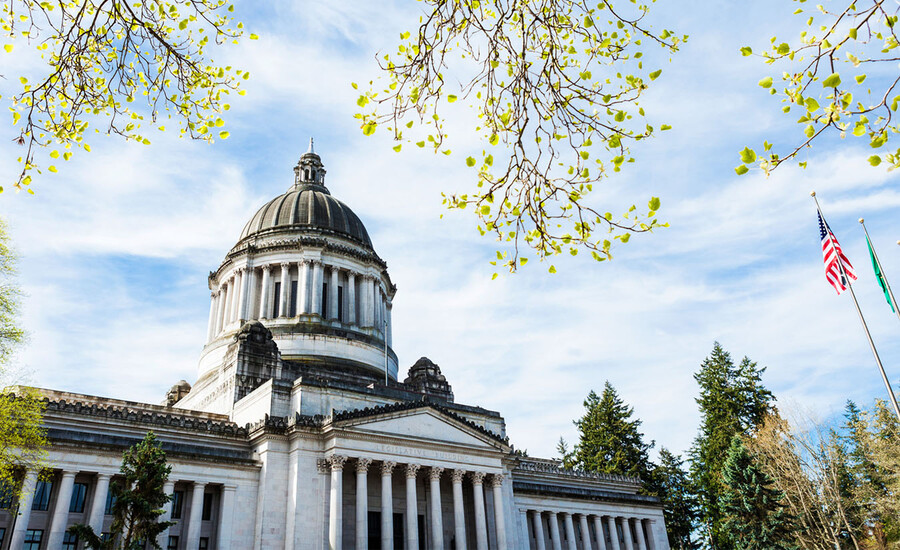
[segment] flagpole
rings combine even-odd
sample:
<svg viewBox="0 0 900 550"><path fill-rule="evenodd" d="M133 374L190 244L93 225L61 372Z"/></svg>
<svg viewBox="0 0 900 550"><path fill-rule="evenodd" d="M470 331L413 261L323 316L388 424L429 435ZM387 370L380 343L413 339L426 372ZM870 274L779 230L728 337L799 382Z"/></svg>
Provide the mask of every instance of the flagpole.
<svg viewBox="0 0 900 550"><path fill-rule="evenodd" d="M839 257L836 262L839 268L841 276L845 280L852 297L871 349L882 377L896 415L900 420L900 409L886 373L866 323L851 283L850 279L845 273L842 260ZM817 208L818 213L824 222L825 218L816 197L815 190L810 193L814 200Z"/></svg>
<svg viewBox="0 0 900 550"><path fill-rule="evenodd" d="M898 309L897 302L894 296L891 288L888 282L882 266L869 236L863 218L859 218L859 222L862 226L872 253L881 275L881 279L883 280L892 305L895 313L900 320L900 309Z"/></svg>

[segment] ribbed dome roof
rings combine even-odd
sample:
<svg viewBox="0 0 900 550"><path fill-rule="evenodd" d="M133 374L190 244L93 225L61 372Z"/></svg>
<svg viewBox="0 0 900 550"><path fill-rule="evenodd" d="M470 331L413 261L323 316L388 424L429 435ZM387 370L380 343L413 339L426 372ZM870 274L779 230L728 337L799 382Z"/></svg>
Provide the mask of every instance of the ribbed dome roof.
<svg viewBox="0 0 900 550"><path fill-rule="evenodd" d="M275 198L260 208L241 232L240 240L255 234L267 232L271 230L303 230L316 229L329 231L354 240L371 249L372 243L363 224L355 213L345 204L332 196L324 185L311 183L302 183L292 187L289 191Z"/></svg>

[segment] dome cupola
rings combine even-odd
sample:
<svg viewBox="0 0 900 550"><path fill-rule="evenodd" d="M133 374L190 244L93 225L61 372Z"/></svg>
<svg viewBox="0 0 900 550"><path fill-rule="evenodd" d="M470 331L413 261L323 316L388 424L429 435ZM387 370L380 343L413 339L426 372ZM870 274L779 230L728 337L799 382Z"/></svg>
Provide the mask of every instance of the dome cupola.
<svg viewBox="0 0 900 550"><path fill-rule="evenodd" d="M362 369L397 380L397 359L391 348L391 308L396 289L389 277L386 264L376 253L362 221L348 206L331 195L324 182L325 168L311 138L308 149L294 167L294 181L287 191L263 205L244 227L237 242L216 271L209 273L211 300L208 340L201 357L199 384L222 369L226 350L245 323L258 321L269 331L282 356L287 360L325 362L339 368Z"/></svg>

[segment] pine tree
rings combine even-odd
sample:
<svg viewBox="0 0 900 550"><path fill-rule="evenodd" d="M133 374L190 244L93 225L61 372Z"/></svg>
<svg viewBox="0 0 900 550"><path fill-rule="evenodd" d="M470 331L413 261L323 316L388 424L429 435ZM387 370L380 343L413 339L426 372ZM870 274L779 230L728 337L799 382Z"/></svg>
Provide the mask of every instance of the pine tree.
<svg viewBox="0 0 900 550"><path fill-rule="evenodd" d="M659 463L652 472L653 484L663 505L669 545L673 550L688 550L697 548L697 544L692 539L693 526L696 515L696 503L691 486L691 482L686 471L681 456L673 454L666 447L661 447L659 453Z"/></svg>
<svg viewBox="0 0 900 550"><path fill-rule="evenodd" d="M691 469L691 478L697 494L699 528L704 532L703 543L707 548L726 549L731 548L721 529L722 515L719 509L719 500L722 490L722 470L733 436L750 432L761 423L771 406L773 395L762 385L761 376L765 370L745 357L736 368L730 355L716 342L710 355L703 362L699 371L694 376L699 386L700 392L697 402L701 413L701 423L698 435L690 451Z"/></svg>
<svg viewBox="0 0 900 550"><path fill-rule="evenodd" d="M654 446L654 442L645 443L639 428L642 422L637 419L632 419L633 409L623 402L611 384L607 380L601 397L591 390L584 402L586 411L583 417L575 422L581 438L573 451L574 465L586 471L633 476L649 482L652 466L649 459L649 450Z"/></svg>
<svg viewBox="0 0 900 550"><path fill-rule="evenodd" d="M797 547L793 544L792 528L793 520L781 503L783 493L771 487L772 481L766 473L759 467L738 436L734 436L727 454L723 471L723 489L720 499L720 506L723 517L722 528L723 538L729 543L729 547L741 550L792 550Z"/></svg>
<svg viewBox="0 0 900 550"><path fill-rule="evenodd" d="M149 431L143 440L125 451L120 471L124 478L123 484L114 487L115 503L112 510L113 519L110 538L104 541L89 525L77 524L68 529L85 543L85 547L95 550L134 550L148 547L160 550L157 540L158 535L175 522L159 522L159 518L164 512L164 505L172 498L164 492L164 485L171 471L171 466L167 465L164 451L153 433Z"/></svg>

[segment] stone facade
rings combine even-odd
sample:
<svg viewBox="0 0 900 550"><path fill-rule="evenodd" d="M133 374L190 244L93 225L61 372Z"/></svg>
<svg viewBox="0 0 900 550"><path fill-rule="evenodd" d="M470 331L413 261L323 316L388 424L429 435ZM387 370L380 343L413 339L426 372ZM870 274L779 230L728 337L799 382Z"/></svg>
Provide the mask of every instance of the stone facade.
<svg viewBox="0 0 900 550"><path fill-rule="evenodd" d="M390 304L397 291L358 217L326 191L322 161L310 147L295 169L295 184L286 194L269 202L254 216L219 269L210 274L211 303L208 336L194 385L179 380L159 406L43 389L50 448L51 483L36 484L36 472L23 472L27 494L17 508L0 510L0 550L79 548L64 532L72 523L89 523L98 531L109 530L107 506L110 485L115 484L122 451L153 430L161 441L173 470L166 490L175 495L164 515L177 523L157 541L164 549L462 550L668 550L662 509L657 499L640 495L640 479L563 470L558 462L523 456L510 445L502 416L494 411L455 402L451 385L438 366L423 356L401 383L391 343Z"/></svg>

